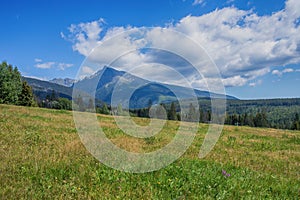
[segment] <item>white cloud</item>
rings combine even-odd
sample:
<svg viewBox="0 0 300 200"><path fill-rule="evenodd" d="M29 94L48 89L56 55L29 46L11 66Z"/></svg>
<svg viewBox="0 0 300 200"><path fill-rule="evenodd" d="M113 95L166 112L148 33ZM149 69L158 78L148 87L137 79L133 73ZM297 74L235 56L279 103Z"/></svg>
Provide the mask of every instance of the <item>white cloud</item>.
<svg viewBox="0 0 300 200"><path fill-rule="evenodd" d="M272 73L274 75L281 76L286 73L291 73L295 71L294 69L290 68L285 68L285 69L281 71L277 70L273 70Z"/></svg>
<svg viewBox="0 0 300 200"><path fill-rule="evenodd" d="M205 1L203 0L194 0L193 5L204 5L205 3Z"/></svg>
<svg viewBox="0 0 300 200"><path fill-rule="evenodd" d="M239 75L231 77L230 77L223 79L223 83L224 85L229 87L236 86L241 86L245 85L246 82L247 84L247 79L242 77Z"/></svg>
<svg viewBox="0 0 300 200"><path fill-rule="evenodd" d="M73 66L73 64L65 63L58 63L58 65L57 65L59 69L63 71L64 70L67 68L69 68Z"/></svg>
<svg viewBox="0 0 300 200"><path fill-rule="evenodd" d="M83 66L82 66L80 70L81 70L78 77L76 78L81 79L79 80L86 78L84 77L89 77L96 73L97 69L96 71L95 67L85 65Z"/></svg>
<svg viewBox="0 0 300 200"><path fill-rule="evenodd" d="M95 73L95 71L93 70L94 69L88 66L83 66L82 69L82 73L86 74L87 75L91 75Z"/></svg>
<svg viewBox="0 0 300 200"><path fill-rule="evenodd" d="M274 70L273 69L272 74L275 75L281 76L282 74L282 72L278 70Z"/></svg>
<svg viewBox="0 0 300 200"><path fill-rule="evenodd" d="M161 47L165 49L175 49L177 54L186 56L195 63L200 63L203 67L201 72L205 75L209 75L211 69L203 60L203 54L197 55L193 47L186 42L186 39L178 37L177 31L184 34L202 46L219 68L225 86L241 86L247 84L255 85L252 81L270 72L273 74L280 76L284 73L290 73L289 69L277 70L270 70L276 66L286 66L290 64L296 64L300 63L300 29L299 23L300 11L300 1L296 0L287 0L284 9L270 15L260 16L250 10L241 10L234 7L228 7L216 10L201 16L187 16L183 18L178 22L172 25L167 25L163 27L156 27L149 29L142 27L139 29L135 27L117 27L107 28L103 19L91 22L69 26L69 35L61 34L63 38L73 42L73 49L81 54L86 56L90 55L89 59L97 63L101 66L108 64L112 61L125 53L131 52L126 56L120 57L115 63L120 69L127 70L140 64L144 64L154 60L155 55L133 50L153 45ZM193 78L193 73L185 74L192 81L192 85L200 87L202 80ZM96 48L91 56L90 53L97 45L102 45L101 48ZM206 3L202 0L197 0L193 3ZM107 40L113 36L115 40ZM168 78L168 72L163 75ZM127 34L120 34L125 31Z"/></svg>
<svg viewBox="0 0 300 200"><path fill-rule="evenodd" d="M35 67L41 69L46 69L57 68L59 70L63 70L61 71L65 70L65 69L73 66L73 64L65 63L59 63L51 61L52 62L43 62L42 59L40 59L36 58L35 61L36 62Z"/></svg>
<svg viewBox="0 0 300 200"><path fill-rule="evenodd" d="M42 59L37 58L36 57L34 61L40 63L38 62L42 62Z"/></svg>
<svg viewBox="0 0 300 200"><path fill-rule="evenodd" d="M282 71L284 73L289 73L294 72L294 70L290 68L287 68Z"/></svg>
<svg viewBox="0 0 300 200"><path fill-rule="evenodd" d="M39 63L35 64L36 69L37 68L44 69L49 69L55 66L55 62L46 62L44 63Z"/></svg>
<svg viewBox="0 0 300 200"><path fill-rule="evenodd" d="M235 0L227 0L226 3L229 4L233 3Z"/></svg>
<svg viewBox="0 0 300 200"><path fill-rule="evenodd" d="M71 24L71 25L68 29L70 34L67 37L62 31L61 33L61 37L67 40L74 42L73 49L75 51L77 51L83 55L87 56L93 48L97 46L99 42L100 36L99 34L103 31L102 26L105 22L101 17L99 20L86 23L82 23L75 25L76 24Z"/></svg>

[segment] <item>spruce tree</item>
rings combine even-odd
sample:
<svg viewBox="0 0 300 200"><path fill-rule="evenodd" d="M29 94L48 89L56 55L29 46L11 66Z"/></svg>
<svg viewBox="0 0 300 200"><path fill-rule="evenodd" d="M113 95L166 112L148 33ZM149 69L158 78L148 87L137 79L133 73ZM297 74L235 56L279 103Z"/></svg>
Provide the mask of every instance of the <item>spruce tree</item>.
<svg viewBox="0 0 300 200"><path fill-rule="evenodd" d="M102 107L102 113L105 114L109 114L110 112L108 108L106 103L104 103Z"/></svg>
<svg viewBox="0 0 300 200"><path fill-rule="evenodd" d="M34 98L33 91L32 93L32 89L25 80L24 82L23 80L22 86L22 90L20 95L19 96L18 101L19 99L18 104L24 106L32 106L36 105Z"/></svg>
<svg viewBox="0 0 300 200"><path fill-rule="evenodd" d="M193 122L199 121L198 113L197 113L195 108L192 103L190 103L189 108L187 119L188 121Z"/></svg>
<svg viewBox="0 0 300 200"><path fill-rule="evenodd" d="M300 122L299 115L297 112L295 115L294 121L292 126L292 130L300 130Z"/></svg>
<svg viewBox="0 0 300 200"><path fill-rule="evenodd" d="M175 103L173 102L172 101L170 109L168 113L168 119L171 120L177 120L177 117Z"/></svg>

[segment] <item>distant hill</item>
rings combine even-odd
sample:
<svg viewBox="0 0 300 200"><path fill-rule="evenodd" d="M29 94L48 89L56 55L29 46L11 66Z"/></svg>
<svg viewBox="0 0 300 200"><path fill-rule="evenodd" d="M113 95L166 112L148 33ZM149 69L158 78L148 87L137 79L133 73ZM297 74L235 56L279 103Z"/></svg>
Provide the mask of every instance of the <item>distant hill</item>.
<svg viewBox="0 0 300 200"><path fill-rule="evenodd" d="M45 81L37 79L25 77L21 77L28 82L28 83L32 88L35 95L40 99L45 99L47 95L51 95L53 91L60 97L69 98L67 99L72 99L72 87L68 87L54 83L48 82L50 81Z"/></svg>

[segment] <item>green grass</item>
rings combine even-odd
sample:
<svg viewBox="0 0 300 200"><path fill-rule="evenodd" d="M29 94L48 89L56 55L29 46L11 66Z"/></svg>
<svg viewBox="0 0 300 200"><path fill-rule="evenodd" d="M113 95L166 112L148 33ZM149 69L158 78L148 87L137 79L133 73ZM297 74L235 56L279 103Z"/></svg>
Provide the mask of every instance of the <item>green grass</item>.
<svg viewBox="0 0 300 200"><path fill-rule="evenodd" d="M0 105L0 184L0 199L300 199L300 132L294 131L244 127L225 126L221 137L212 152L204 159L199 159L197 156L208 126L200 123L199 131L192 145L182 158L165 168L155 172L140 174L126 173L112 169L102 164L90 155L81 143L74 124L71 112L42 109ZM98 118L107 136L117 145L125 149L136 152L148 152L159 148L170 142L178 127L178 122L169 121L157 136L146 139L139 139L128 136L119 129L111 117L99 115ZM147 124L147 119L133 119L141 124ZM231 175L225 177L222 170Z"/></svg>

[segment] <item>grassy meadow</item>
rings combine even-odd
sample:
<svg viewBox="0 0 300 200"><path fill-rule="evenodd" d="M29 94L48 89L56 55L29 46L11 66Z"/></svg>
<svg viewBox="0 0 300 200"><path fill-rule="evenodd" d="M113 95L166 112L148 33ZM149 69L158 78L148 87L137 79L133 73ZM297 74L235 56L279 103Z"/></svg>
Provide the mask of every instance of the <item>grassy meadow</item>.
<svg viewBox="0 0 300 200"><path fill-rule="evenodd" d="M208 124L200 124L199 130L192 145L182 157L172 164L158 171L140 174L127 173L112 169L100 163L83 146L77 133L73 120L72 112L67 111L0 105L0 195L0 199L300 199L300 131L294 131L244 127L224 126L223 132L218 142L212 151L203 159L198 159L198 153L208 128ZM161 132L153 138L139 139L128 136L118 129L116 124L111 116L99 115L98 119L106 134L113 143L129 151L138 152L149 152L159 148L170 142L175 133L179 122L169 121ZM135 118L136 124L147 124L147 119Z"/></svg>

